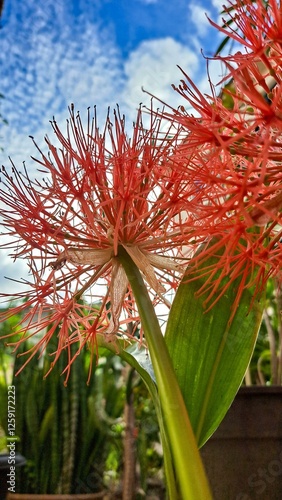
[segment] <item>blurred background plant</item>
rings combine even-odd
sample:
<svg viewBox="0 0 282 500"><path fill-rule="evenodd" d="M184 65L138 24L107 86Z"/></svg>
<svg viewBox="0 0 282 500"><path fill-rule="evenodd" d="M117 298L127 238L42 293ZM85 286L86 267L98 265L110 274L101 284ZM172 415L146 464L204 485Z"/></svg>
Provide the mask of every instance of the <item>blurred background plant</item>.
<svg viewBox="0 0 282 500"><path fill-rule="evenodd" d="M66 387L62 374L66 361L64 352L46 379L44 376L50 368L50 354L54 351L56 340L52 340L48 345L46 353L39 359L33 358L19 375L15 375L24 363L20 354L28 349L28 340L21 348L16 357L4 345L0 345L0 419L3 443L7 432L7 397L8 385L14 385L16 397L16 431L18 438L17 449L27 460L26 466L17 472L17 491L23 493L52 493L63 494L108 491L115 498L144 498L156 494L158 498L162 498L164 489L162 469L162 455L155 409L146 387L135 370L125 365L119 357L103 348L99 348L99 358L93 360L93 371L88 385L87 381L90 359L90 352L84 349L74 363ZM5 335L14 329L20 318L16 316L0 324L0 334Z"/></svg>
<svg viewBox="0 0 282 500"><path fill-rule="evenodd" d="M282 319L281 315L282 311L282 294L281 287L274 279L270 279L267 284L266 305L262 323L254 351L245 379L246 385L282 385Z"/></svg>

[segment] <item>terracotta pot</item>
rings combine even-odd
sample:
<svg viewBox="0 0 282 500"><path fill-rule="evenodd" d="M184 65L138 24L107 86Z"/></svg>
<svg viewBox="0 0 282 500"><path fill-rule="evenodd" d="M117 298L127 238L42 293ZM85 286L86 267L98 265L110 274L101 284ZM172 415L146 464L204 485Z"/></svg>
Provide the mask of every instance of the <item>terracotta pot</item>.
<svg viewBox="0 0 282 500"><path fill-rule="evenodd" d="M215 500L280 500L282 496L282 387L266 387L254 386L241 388L225 418L210 440L201 448L201 453Z"/></svg>

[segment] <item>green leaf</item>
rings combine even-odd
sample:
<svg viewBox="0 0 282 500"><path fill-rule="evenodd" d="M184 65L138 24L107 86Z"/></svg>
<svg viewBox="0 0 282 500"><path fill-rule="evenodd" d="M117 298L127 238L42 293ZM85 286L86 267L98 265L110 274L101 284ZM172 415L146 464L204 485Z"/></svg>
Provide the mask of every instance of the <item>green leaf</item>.
<svg viewBox="0 0 282 500"><path fill-rule="evenodd" d="M224 38L220 44L217 48L214 54L214 57L218 56L223 50L227 44L230 40L230 38L231 37L228 36L224 37Z"/></svg>
<svg viewBox="0 0 282 500"><path fill-rule="evenodd" d="M176 294L169 317L165 337L168 348L191 421L192 425L199 447L203 445L216 429L222 420L230 406L241 384L253 351L262 318L264 302L263 297L254 299L250 290L244 290L240 302L232 321L230 322L232 305L237 294L238 282L233 282L227 291L209 311L205 313L204 306L205 294L198 297L195 294L203 284L203 277L189 283L185 277ZM211 260L204 265L212 264Z"/></svg>

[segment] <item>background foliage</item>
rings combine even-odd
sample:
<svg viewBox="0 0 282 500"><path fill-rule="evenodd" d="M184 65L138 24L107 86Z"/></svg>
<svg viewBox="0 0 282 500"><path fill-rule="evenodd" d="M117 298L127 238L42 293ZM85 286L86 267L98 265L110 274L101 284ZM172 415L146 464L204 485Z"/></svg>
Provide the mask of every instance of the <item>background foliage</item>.
<svg viewBox="0 0 282 500"><path fill-rule="evenodd" d="M87 493L108 490L120 496L128 475L128 467L133 468L133 479L130 486L137 498L146 497L155 491L162 497L163 486L162 465L162 454L159 442L159 432L154 407L147 390L137 373L126 366L119 357L100 347L98 364L94 360L92 378L87 386L87 381L90 359L90 354L85 349L74 363L66 387L62 374L66 361L64 353L60 358L48 376L44 379L44 374L49 370L52 357L50 355L55 348L54 341L49 342L45 356L39 359L35 358L16 377L15 374L23 364L25 357L18 356L14 359L11 353L4 352L2 339L0 366L0 420L2 428L7 432L7 388L9 384L15 385L16 401L16 431L18 438L17 450L28 460L26 466L18 470L17 483L17 490L22 493ZM125 441L128 428L131 435L130 445L134 459L133 464L126 464ZM0 325L0 335L8 333L20 319L16 317ZM132 405L133 418L129 423L126 410L128 403ZM23 343L20 351L25 352L29 346Z"/></svg>

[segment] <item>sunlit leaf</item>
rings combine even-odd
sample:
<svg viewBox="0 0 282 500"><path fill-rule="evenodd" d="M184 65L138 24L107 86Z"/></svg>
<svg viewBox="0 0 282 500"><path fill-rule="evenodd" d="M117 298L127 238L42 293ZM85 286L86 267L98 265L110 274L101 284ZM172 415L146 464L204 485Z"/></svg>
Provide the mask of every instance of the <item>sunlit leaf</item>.
<svg viewBox="0 0 282 500"><path fill-rule="evenodd" d="M205 312L203 304L205 295L198 297L194 295L203 283L203 278L188 283L186 277L180 286L175 297L169 318L165 337L179 383L199 446L203 445L219 425L231 404L241 384L253 351L262 317L264 302L262 297L253 298L250 290L244 290L239 305L232 321L230 321L232 305L237 293L238 282L233 282L227 291L209 311Z"/></svg>

